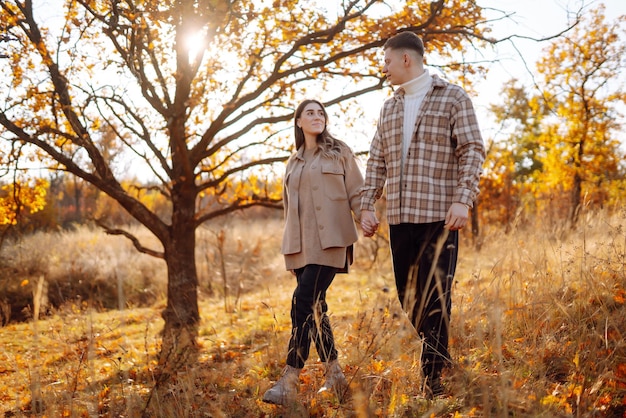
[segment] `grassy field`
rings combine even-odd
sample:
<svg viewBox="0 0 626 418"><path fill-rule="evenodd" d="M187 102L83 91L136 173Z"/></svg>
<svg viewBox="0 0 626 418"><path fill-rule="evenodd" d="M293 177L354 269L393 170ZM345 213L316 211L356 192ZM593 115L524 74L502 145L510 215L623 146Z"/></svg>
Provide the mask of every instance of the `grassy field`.
<svg viewBox="0 0 626 418"><path fill-rule="evenodd" d="M480 251L463 242L453 297L451 352L456 365L444 379L449 396L429 402L422 396L419 360L421 345L396 300L388 253L383 241L362 240L357 248L357 263L349 275L338 275L329 291L328 301L342 366L351 384L350 395L342 404L333 396L316 394L324 375L314 349L301 378L299 407L286 408L265 404L259 399L283 369L290 326L289 305L295 281L283 268L278 250L282 222L237 220L199 231L198 266L200 273L201 355L194 367L180 371L164 389L154 390L155 356L159 349L160 313L164 306L164 274L161 262L137 254L127 242L83 227L71 232L33 236L3 250L4 274L20 289L37 289L38 277L47 277L50 295L69 286L81 296L49 309L37 320L9 324L0 329L0 413L7 416L76 417L404 417L626 417L626 215L615 217L589 216L576 231L554 231L545 225L511 232L485 230ZM94 301L66 283L80 281L101 283L90 287L92 294L106 295L110 286L119 291Z"/></svg>

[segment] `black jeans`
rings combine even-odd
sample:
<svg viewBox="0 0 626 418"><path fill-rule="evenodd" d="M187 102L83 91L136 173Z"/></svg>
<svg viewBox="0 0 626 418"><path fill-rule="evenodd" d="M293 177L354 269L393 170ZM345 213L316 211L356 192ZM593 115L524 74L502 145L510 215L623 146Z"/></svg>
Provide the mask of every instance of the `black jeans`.
<svg viewBox="0 0 626 418"><path fill-rule="evenodd" d="M442 368L451 363L448 348L449 330L451 307L451 289L457 262L458 242L458 231L448 231L443 228L444 221L434 223L390 225L390 240L398 297L413 326L424 340L422 355L422 367L425 377L436 378L440 375Z"/></svg>
<svg viewBox="0 0 626 418"><path fill-rule="evenodd" d="M326 362L337 359L337 351L335 347L333 334L329 319L327 315L326 291L331 284L338 268L318 265L307 265L304 267L296 270L297 286L293 294L291 310L292 330L287 357L287 365L297 368L303 368L309 354L312 339L321 361Z"/></svg>

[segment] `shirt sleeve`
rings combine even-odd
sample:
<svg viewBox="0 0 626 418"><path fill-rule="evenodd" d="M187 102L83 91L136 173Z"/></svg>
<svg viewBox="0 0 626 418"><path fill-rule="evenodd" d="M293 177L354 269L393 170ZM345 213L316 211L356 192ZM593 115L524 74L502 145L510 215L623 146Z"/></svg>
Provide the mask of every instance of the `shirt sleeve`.
<svg viewBox="0 0 626 418"><path fill-rule="evenodd" d="M284 219L287 219L289 201L288 200L288 190L287 185L288 175L292 164L293 154L288 160L286 164L283 179L282 197L283 199L283 206L284 214L283 212Z"/></svg>
<svg viewBox="0 0 626 418"><path fill-rule="evenodd" d="M472 206L479 193L479 183L483 165L485 158L485 149L474 108L469 96L465 95L464 99L457 102L453 113L453 121L452 140L456 145L455 154L458 160L458 180L453 201L458 202Z"/></svg>
<svg viewBox="0 0 626 418"><path fill-rule="evenodd" d="M351 209L354 214L356 219L360 221L360 214L361 212L360 207L362 188L364 181L362 173L355 155L350 150L345 157L345 184Z"/></svg>
<svg viewBox="0 0 626 418"><path fill-rule="evenodd" d="M361 205L360 210L375 211L374 204L382 195L387 176L387 173L383 143L383 139L381 135L382 130L381 128L383 116L381 111L376 131L370 147L369 157L367 163L365 181L362 191Z"/></svg>

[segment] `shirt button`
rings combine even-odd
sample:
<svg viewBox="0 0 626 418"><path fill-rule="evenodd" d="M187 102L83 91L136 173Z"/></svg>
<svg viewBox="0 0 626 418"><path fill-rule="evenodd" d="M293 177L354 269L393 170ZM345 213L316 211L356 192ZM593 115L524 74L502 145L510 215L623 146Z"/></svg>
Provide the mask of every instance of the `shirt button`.
<svg viewBox="0 0 626 418"><path fill-rule="evenodd" d="M320 230L323 230L324 228L323 224L322 226L321 224L319 227Z"/></svg>
<svg viewBox="0 0 626 418"><path fill-rule="evenodd" d="M319 210L317 211L321 210L321 207L320 206L316 206L316 210Z"/></svg>
<svg viewBox="0 0 626 418"><path fill-rule="evenodd" d="M316 165L312 165L311 168L311 169L315 169L316 167Z"/></svg>
<svg viewBox="0 0 626 418"><path fill-rule="evenodd" d="M318 190L318 187L319 186L315 185L311 188L314 190Z"/></svg>

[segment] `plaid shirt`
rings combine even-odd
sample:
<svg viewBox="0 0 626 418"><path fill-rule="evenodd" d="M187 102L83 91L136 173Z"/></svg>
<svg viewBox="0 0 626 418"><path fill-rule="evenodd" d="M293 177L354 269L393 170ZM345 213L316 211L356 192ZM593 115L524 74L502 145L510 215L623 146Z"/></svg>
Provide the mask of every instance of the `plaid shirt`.
<svg viewBox="0 0 626 418"><path fill-rule="evenodd" d="M472 206L479 192L478 186L485 155L485 149L472 103L466 92L460 87L449 83L434 75L432 85L419 110L411 142L403 169L401 169L404 107L404 92L401 88L383 104L375 135L371 144L365 182L362 192L361 210L374 210L374 203L382 196L383 188L387 182L387 201L386 216L389 224L410 223L428 223L444 220L451 203L458 202Z"/></svg>

